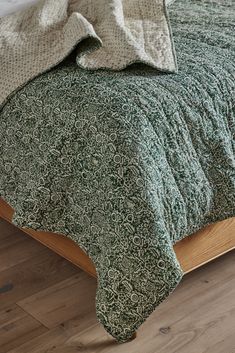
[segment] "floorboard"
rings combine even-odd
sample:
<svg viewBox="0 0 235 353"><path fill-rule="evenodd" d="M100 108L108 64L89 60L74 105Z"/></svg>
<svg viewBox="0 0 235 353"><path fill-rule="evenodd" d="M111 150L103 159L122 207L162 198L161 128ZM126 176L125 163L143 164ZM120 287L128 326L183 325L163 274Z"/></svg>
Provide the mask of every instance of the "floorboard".
<svg viewBox="0 0 235 353"><path fill-rule="evenodd" d="M42 252L45 252L45 248L40 245L40 244L29 238L24 237L20 234L14 233L9 236L3 241L0 240L0 272L7 270L14 266L19 265L20 263L28 261L33 258L39 257Z"/></svg>
<svg viewBox="0 0 235 353"><path fill-rule="evenodd" d="M96 281L83 272L81 272L57 284L35 294L16 303L22 308L33 316L48 328L53 328L66 321L77 316L78 315L83 316L91 311L95 312L95 299Z"/></svg>
<svg viewBox="0 0 235 353"><path fill-rule="evenodd" d="M4 247L7 237L0 239L0 293L0 310L1 310L16 302L36 293L80 272L81 270L69 263L64 259L53 253L48 249L32 239L20 231L14 235L17 237L21 237L23 239L11 246L8 253L8 246ZM19 247L21 248L22 254L20 254ZM25 259L21 258L25 253ZM2 229L0 227L0 234L2 233ZM6 226L4 223L4 231ZM25 245L22 247L22 242ZM12 227L10 224L8 227Z"/></svg>
<svg viewBox="0 0 235 353"><path fill-rule="evenodd" d="M36 337L40 336L47 331L46 327L44 326L31 316L19 307L17 305L13 304L0 312L0 353L4 353Z"/></svg>
<svg viewBox="0 0 235 353"><path fill-rule="evenodd" d="M235 337L234 333L235 321L235 255L234 251L223 256L185 276L183 280L172 295L163 303L159 306L138 331L137 339L123 345L117 344L105 331L97 321L95 311L95 302L96 280L81 271L68 262L19 231L12 230L11 225L0 221L0 261L3 271L0 267L0 353L75 353L79 352L90 353L235 353ZM6 255L9 250L11 260Z"/></svg>

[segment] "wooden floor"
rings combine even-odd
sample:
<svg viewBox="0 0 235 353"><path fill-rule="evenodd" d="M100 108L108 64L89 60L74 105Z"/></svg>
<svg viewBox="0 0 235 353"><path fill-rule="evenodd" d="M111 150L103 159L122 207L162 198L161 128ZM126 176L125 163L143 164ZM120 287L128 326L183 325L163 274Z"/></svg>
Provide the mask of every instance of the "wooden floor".
<svg viewBox="0 0 235 353"><path fill-rule="evenodd" d="M150 317L147 321L138 331L138 336L136 340L122 345L118 344L106 333L101 325L97 323L95 312L95 297L96 281L83 272L4 221L0 219L0 353L75 353L79 352L94 353L222 353L235 353L235 253L231 252L186 276L176 290Z"/></svg>

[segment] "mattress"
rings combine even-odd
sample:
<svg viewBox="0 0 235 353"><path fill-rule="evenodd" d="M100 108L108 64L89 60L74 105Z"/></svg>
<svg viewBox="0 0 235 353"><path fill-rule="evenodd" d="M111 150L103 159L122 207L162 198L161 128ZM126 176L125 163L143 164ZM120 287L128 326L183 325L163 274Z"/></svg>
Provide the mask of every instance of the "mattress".
<svg viewBox="0 0 235 353"><path fill-rule="evenodd" d="M162 73L143 65L134 65L120 72L83 70L77 66L73 55L50 71L39 76L12 95L0 111L0 194L15 210L14 223L19 226L61 233L71 238L90 255L97 269L98 281L96 301L97 316L108 332L120 341L126 341L160 303L175 289L183 274L173 249L175 243L206 225L235 215L235 40L234 35L235 3L228 0L177 0L169 10L178 60L179 72L175 74Z"/></svg>

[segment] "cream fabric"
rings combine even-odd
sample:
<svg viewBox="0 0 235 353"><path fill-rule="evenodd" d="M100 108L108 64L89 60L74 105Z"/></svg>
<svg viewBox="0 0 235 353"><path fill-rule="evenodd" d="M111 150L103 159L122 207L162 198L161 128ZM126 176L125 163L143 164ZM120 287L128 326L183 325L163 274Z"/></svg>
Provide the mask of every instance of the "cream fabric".
<svg viewBox="0 0 235 353"><path fill-rule="evenodd" d="M77 64L84 68L91 69L105 68L119 70L134 62L143 62L160 70L172 72L177 71L176 62L169 24L163 0L47 0L41 0L34 5L13 14L0 18L0 104L16 89L24 84L29 80L60 62L80 43L78 47Z"/></svg>
<svg viewBox="0 0 235 353"><path fill-rule="evenodd" d="M10 14L20 10L26 8L35 3L39 1L40 0L13 0L15 1L9 0L0 0L0 17L2 17ZM168 5L172 4L175 0L166 0L166 5Z"/></svg>

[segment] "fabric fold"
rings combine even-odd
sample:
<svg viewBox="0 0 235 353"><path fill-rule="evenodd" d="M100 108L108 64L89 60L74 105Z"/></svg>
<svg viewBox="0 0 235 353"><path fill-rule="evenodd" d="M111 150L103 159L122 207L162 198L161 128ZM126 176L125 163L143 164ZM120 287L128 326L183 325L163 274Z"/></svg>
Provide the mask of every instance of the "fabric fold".
<svg viewBox="0 0 235 353"><path fill-rule="evenodd" d="M78 65L84 68L92 70L103 69L120 70L136 62L141 62L163 71L170 72L177 72L177 67L169 21L167 15L164 0L140 0L136 1L130 0L102 0L98 2L94 0L41 0L33 6L0 19L0 106L8 96L31 79L48 70L62 61L80 42L85 42L78 46L77 61Z"/></svg>

